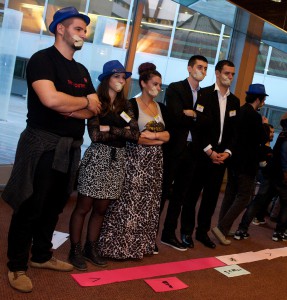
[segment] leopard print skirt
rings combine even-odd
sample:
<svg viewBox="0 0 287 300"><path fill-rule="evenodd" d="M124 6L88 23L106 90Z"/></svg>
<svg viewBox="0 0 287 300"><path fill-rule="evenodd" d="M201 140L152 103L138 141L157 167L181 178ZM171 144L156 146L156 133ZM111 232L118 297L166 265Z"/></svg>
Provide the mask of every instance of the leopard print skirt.
<svg viewBox="0 0 287 300"><path fill-rule="evenodd" d="M80 164L77 190L79 193L98 199L119 199L123 186L125 171L125 148L118 148L112 147L99 143L95 143L88 147Z"/></svg>
<svg viewBox="0 0 287 300"><path fill-rule="evenodd" d="M141 259L144 255L153 253L157 232L159 217L160 202L162 190L162 185L163 155L161 146L151 146L128 144L126 151L127 158L126 161L126 173L123 191L119 200L112 203L106 213L101 232L98 245L100 254L103 256L118 259L125 259L130 258Z"/></svg>

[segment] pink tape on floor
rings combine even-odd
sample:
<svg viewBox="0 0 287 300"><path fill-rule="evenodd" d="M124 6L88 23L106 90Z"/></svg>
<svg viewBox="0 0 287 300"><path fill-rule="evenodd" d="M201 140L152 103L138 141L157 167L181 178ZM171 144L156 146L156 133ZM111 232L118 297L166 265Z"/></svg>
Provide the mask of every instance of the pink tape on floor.
<svg viewBox="0 0 287 300"><path fill-rule="evenodd" d="M226 264L214 257L206 258L193 259L182 261L150 265L127 268L118 269L101 271L88 273L74 274L71 275L77 283L81 286L96 286L113 283L153 277L182 273L185 272L225 266Z"/></svg>

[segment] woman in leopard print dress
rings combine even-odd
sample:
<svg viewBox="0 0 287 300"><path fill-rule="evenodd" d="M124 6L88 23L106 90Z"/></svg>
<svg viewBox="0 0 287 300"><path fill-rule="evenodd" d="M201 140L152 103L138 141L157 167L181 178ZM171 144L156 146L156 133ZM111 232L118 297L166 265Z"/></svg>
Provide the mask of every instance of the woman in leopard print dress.
<svg viewBox="0 0 287 300"><path fill-rule="evenodd" d="M128 143L126 151L126 172L123 191L119 200L113 203L108 209L103 224L99 240L99 251L102 256L118 259L123 259L132 258L141 259L144 255L153 254L158 226L160 204L162 189L163 157L163 152L162 145L169 140L169 133L165 130L167 121L165 107L163 104L155 102L154 99L161 90L161 75L156 69L154 64L149 63L145 63L139 66L139 83L143 93L140 97L131 99L138 122L141 133L138 144Z"/></svg>
<svg viewBox="0 0 287 300"><path fill-rule="evenodd" d="M92 143L86 151L83 158L79 169L78 190L78 197L76 206L72 214L70 222L70 231L71 249L69 255L69 260L78 270L87 270L86 259L96 265L105 266L107 262L97 253L97 242L105 212L112 200L117 200L120 196L123 186L125 171L125 148L127 140L137 142L139 135L138 125L130 102L125 98L122 90L127 78L131 76L131 72L126 72L124 68L118 60L108 62L104 65L103 72L99 77L100 83L97 92L102 105L101 114L88 120L88 130ZM82 253L81 246L81 236L84 222L86 215L91 211L88 224L86 243Z"/></svg>

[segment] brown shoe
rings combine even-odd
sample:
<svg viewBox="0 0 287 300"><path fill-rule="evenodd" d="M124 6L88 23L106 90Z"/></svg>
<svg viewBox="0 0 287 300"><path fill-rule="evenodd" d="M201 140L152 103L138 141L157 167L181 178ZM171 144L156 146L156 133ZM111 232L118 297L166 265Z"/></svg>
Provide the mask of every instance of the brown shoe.
<svg viewBox="0 0 287 300"><path fill-rule="evenodd" d="M30 264L31 267L37 268L48 269L53 270L66 272L71 271L73 270L73 266L71 264L58 260L54 257L53 256L50 260L43 263L39 263L31 261Z"/></svg>
<svg viewBox="0 0 287 300"><path fill-rule="evenodd" d="M16 271L14 272L8 271L8 279L11 286L13 288L21 292L27 293L32 291L33 287L32 283L29 277L27 276L25 271Z"/></svg>

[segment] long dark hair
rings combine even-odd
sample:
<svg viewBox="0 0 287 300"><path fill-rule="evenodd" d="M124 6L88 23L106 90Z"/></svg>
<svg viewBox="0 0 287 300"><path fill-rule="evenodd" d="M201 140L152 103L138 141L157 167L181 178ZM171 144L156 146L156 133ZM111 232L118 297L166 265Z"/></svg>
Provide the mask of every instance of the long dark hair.
<svg viewBox="0 0 287 300"><path fill-rule="evenodd" d="M146 62L147 63L143 63L138 67L139 79L139 84L141 91L143 87L142 88L141 81L144 81L146 84L152 77L157 76L161 78L162 78L161 74L156 70L156 66L152 63Z"/></svg>
<svg viewBox="0 0 287 300"><path fill-rule="evenodd" d="M123 88L119 93L118 91L115 99L113 103L113 109L112 108L111 103L111 99L109 93L109 81L112 75L110 75L102 80L97 89L97 94L102 105L101 116L105 116L106 115L113 110L114 111L112 112L118 113L123 111L125 106L126 98L125 99Z"/></svg>

